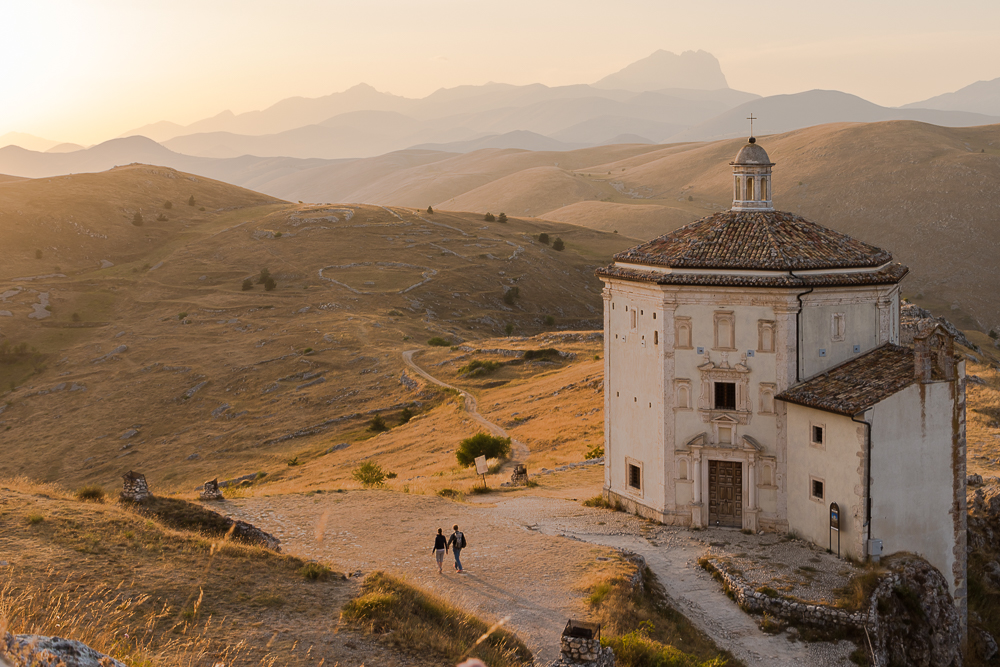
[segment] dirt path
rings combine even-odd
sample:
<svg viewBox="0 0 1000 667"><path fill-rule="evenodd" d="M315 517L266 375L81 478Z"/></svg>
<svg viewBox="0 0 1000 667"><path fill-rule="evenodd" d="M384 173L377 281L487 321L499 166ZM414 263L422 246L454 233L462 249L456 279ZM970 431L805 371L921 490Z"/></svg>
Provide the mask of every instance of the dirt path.
<svg viewBox="0 0 1000 667"><path fill-rule="evenodd" d="M416 349L403 352L403 360L409 368L426 380L436 385L457 391L464 398L466 410L472 418L495 435L502 437L510 437L506 430L482 416L478 411L478 403L476 397L466 391L437 379L418 366L413 359L413 355L421 350ZM511 437L512 451L512 457L508 463L524 463L529 455L529 448L522 442Z"/></svg>

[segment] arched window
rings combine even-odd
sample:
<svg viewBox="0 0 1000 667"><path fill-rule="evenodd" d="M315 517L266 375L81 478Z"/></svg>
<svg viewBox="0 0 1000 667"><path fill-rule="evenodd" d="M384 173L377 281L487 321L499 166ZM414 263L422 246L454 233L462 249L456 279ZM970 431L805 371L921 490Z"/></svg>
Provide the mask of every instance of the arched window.
<svg viewBox="0 0 1000 667"><path fill-rule="evenodd" d="M687 472L687 462L684 458L678 461L678 478L682 480L688 479Z"/></svg>
<svg viewBox="0 0 1000 667"><path fill-rule="evenodd" d="M760 469L760 486L772 486L772 470L771 466L767 465L762 465Z"/></svg>
<svg viewBox="0 0 1000 667"><path fill-rule="evenodd" d="M683 318L676 318L676 326L675 347L678 349L691 349L692 345L691 322L690 318L685 317Z"/></svg>
<svg viewBox="0 0 1000 667"><path fill-rule="evenodd" d="M714 347L717 349L730 350L735 349L734 322L734 316L732 311L715 312L715 328Z"/></svg>
<svg viewBox="0 0 1000 667"><path fill-rule="evenodd" d="M754 200L754 182L752 176L748 176L746 179L746 200Z"/></svg>

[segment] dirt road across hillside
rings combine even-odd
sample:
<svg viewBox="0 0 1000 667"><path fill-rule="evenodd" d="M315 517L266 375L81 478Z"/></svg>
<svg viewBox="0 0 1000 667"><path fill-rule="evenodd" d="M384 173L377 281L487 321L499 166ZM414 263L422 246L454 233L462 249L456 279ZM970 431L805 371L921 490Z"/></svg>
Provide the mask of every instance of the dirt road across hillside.
<svg viewBox="0 0 1000 667"><path fill-rule="evenodd" d="M793 643L785 635L769 636L760 631L754 619L742 612L696 562L712 540L725 540L726 529L711 529L696 535L687 530L657 525L625 513L583 507L580 503L557 498L522 495L489 503L496 497L480 497L481 503L463 504L436 497L379 491L237 499L227 503L230 513L277 535L288 553L331 562L349 572L380 569L396 572L472 612L495 618L512 617L509 626L521 636L542 664L558 657L559 636L568 617L587 617L581 584L595 564L608 557L612 547L640 553L664 586L675 608L716 642L749 666L788 667L830 667L848 665L852 643ZM438 575L431 554L434 533L439 526L447 531L454 522L460 524L471 545L462 556L468 575ZM504 436L506 431L477 413L475 397L458 389L464 397L469 414L490 431ZM403 356L409 368L434 384L451 387L416 366L409 350ZM528 448L517 442L517 456L526 457Z"/></svg>

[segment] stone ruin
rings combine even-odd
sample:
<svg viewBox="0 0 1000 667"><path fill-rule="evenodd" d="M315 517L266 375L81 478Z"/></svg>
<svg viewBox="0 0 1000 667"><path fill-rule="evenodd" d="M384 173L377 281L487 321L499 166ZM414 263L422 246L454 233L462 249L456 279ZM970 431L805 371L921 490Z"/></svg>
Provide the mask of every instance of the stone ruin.
<svg viewBox="0 0 1000 667"><path fill-rule="evenodd" d="M528 473L525 465L516 465L510 481L510 486L528 486Z"/></svg>
<svg viewBox="0 0 1000 667"><path fill-rule="evenodd" d="M218 479L218 478L205 482L203 489L199 495L200 499L205 500L224 500L224 497L220 489Z"/></svg>
<svg viewBox="0 0 1000 667"><path fill-rule="evenodd" d="M123 476L123 488L121 495L121 499L135 502L142 502L150 498L151 494L146 480L143 474L130 471Z"/></svg>
<svg viewBox="0 0 1000 667"><path fill-rule="evenodd" d="M574 667L585 664L589 667L615 667L615 656L613 650L609 647L602 648L600 642L600 624L592 623L570 619L567 624L561 636L561 652L559 660L554 663L553 667Z"/></svg>

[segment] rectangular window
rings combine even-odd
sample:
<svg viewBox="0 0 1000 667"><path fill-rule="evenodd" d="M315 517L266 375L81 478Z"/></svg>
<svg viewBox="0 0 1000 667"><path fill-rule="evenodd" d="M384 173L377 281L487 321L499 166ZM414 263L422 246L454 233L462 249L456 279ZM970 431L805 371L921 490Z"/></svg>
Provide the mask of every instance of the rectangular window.
<svg viewBox="0 0 1000 667"><path fill-rule="evenodd" d="M812 499L822 501L824 500L824 483L821 479L810 478L810 490Z"/></svg>
<svg viewBox="0 0 1000 667"><path fill-rule="evenodd" d="M640 467L632 464L628 464L628 486L637 490L641 490L641 471Z"/></svg>
<svg viewBox="0 0 1000 667"><path fill-rule="evenodd" d="M824 427L819 425L811 425L811 440L812 444L819 445L824 444Z"/></svg>
<svg viewBox="0 0 1000 667"><path fill-rule="evenodd" d="M636 312L633 308L631 311L631 320L630 325L633 330L637 328L637 314Z"/></svg>
<svg viewBox="0 0 1000 667"><path fill-rule="evenodd" d="M736 383L730 382L715 382L714 387L715 397L714 408L718 410L736 410Z"/></svg>

